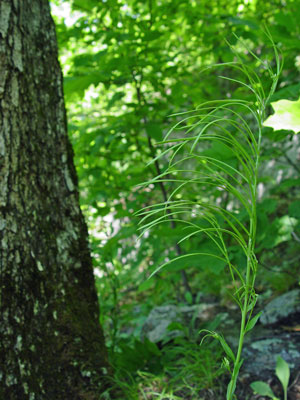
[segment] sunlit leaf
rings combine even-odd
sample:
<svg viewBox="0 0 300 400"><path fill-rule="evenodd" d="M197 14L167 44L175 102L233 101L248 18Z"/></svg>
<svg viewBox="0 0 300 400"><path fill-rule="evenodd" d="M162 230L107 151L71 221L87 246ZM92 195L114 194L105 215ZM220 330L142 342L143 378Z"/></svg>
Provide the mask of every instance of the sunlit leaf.
<svg viewBox="0 0 300 400"><path fill-rule="evenodd" d="M296 101L282 100L272 103L272 107L275 109L275 113L269 117L267 119L264 123L264 126L271 127L275 130L291 130L297 133L300 131L300 98Z"/></svg>

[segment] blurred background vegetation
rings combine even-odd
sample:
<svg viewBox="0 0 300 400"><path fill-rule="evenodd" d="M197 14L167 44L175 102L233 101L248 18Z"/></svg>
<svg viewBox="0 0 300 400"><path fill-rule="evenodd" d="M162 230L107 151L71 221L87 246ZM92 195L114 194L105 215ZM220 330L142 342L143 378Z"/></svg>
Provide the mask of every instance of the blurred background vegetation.
<svg viewBox="0 0 300 400"><path fill-rule="evenodd" d="M169 115L195 109L201 102L225 98L249 99L249 93L234 82L218 79L219 74L239 80L239 72L225 65L217 70L205 68L212 64L232 62L235 58L227 41L238 51L244 62L258 71L267 89L268 81L264 76L265 72L247 49L274 65L272 48L262 28L266 25L284 57L284 66L277 91L271 101L298 101L300 90L300 9L298 1L285 0L51 0L52 12L56 23L61 64L64 72L64 87L68 115L69 133L73 144L79 181L82 208L87 218L101 312L101 320L117 377L128 390L127 398L156 399L199 398L199 390L219 390L215 378L224 372L220 366L221 351L211 344L198 353L198 338L188 331L184 337L162 348L150 342L141 343L141 328L152 307L165 304L191 304L199 302L201 296L214 296L223 306L231 301L229 294L231 278L223 263L203 256L170 265L148 280L149 275L166 260L194 250L205 252L211 245L206 237L195 236L177 246L183 230L173 221L159 227L138 240L140 218L134 214L143 207L165 201L172 190L172 184L151 185L140 188L139 184L160 174L167 166L167 158L148 165L162 150L158 143L179 118ZM300 247L300 158L297 122L297 102L294 111L282 110L291 119L284 126L273 118L264 129L259 187L257 254L259 268L256 291L266 298L299 286ZM226 194L214 188L210 191L194 185L180 192L184 198L195 201L208 198L215 203L230 207ZM224 146L215 144L205 149L207 155L228 160L233 154ZM238 249L228 240L232 260L243 269L245 259ZM237 216L242 222L244 215L242 208ZM236 35L245 43L246 48L237 42ZM254 124L250 116L244 115L250 124ZM269 114L275 112L269 105Z"/></svg>

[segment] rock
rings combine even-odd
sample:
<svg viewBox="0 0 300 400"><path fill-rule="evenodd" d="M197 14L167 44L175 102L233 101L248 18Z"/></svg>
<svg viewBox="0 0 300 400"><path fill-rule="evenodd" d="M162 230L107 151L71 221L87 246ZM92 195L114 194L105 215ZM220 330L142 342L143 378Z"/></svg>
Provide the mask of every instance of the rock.
<svg viewBox="0 0 300 400"><path fill-rule="evenodd" d="M176 337L185 335L182 329L169 330L168 327L173 323L177 323L183 326L181 327L188 326L192 322L197 323L207 321L213 319L216 313L216 304L196 304L198 305L184 306L168 305L155 307L148 316L142 328L142 340L146 337L151 341L156 343L162 341L167 341Z"/></svg>
<svg viewBox="0 0 300 400"><path fill-rule="evenodd" d="M289 365L292 371L300 371L300 333L293 329L293 325L299 323L300 309L300 290L296 289L275 298L266 305L259 320L260 324L252 330L263 335L260 338L250 335L250 340L245 346L243 352L244 363L242 367L243 371L261 380L265 380L275 376L276 360L277 356L281 356ZM290 332L282 331L285 329L292 331Z"/></svg>
<svg viewBox="0 0 300 400"><path fill-rule="evenodd" d="M289 364L290 370L296 372L300 370L300 333L287 333L283 332L275 336L271 336L259 339L244 347L242 358L244 358L244 362L242 368L243 372L255 377L259 378L259 380L265 380L275 376L276 360L277 356L280 356Z"/></svg>
<svg viewBox="0 0 300 400"><path fill-rule="evenodd" d="M279 296L266 305L260 318L261 324L265 325L269 325L277 323L289 317L293 314L300 313L300 289L296 289Z"/></svg>
<svg viewBox="0 0 300 400"><path fill-rule="evenodd" d="M151 311L144 324L142 330L142 338L147 337L150 341L155 343L167 338L170 339L181 335L181 331L168 331L167 329L170 324L174 322L180 322L180 315L178 311L178 307L174 305L168 305L156 307Z"/></svg>
<svg viewBox="0 0 300 400"><path fill-rule="evenodd" d="M211 320L216 314L216 310L217 310L216 304L194 304L196 305L187 306L183 306L179 307L179 311L181 314L184 321L188 323L193 319L195 320L193 321L203 322Z"/></svg>

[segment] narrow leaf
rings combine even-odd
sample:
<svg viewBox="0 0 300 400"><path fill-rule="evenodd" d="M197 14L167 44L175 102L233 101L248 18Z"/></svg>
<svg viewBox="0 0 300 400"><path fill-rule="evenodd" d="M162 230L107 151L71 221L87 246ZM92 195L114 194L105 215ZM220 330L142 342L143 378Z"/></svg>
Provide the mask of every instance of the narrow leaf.
<svg viewBox="0 0 300 400"><path fill-rule="evenodd" d="M259 312L259 313L255 315L252 319L248 321L245 331L245 333L246 333L251 330L253 329L253 328L256 324L262 313L263 312Z"/></svg>
<svg viewBox="0 0 300 400"><path fill-rule="evenodd" d="M276 368L276 374L282 385L285 391L287 389L289 381L290 373L290 369L288 363L283 359L279 356L277 357Z"/></svg>
<svg viewBox="0 0 300 400"><path fill-rule="evenodd" d="M258 298L258 295L255 294L253 297L252 301L251 301L249 305L248 303L247 312L248 312L252 310L255 306Z"/></svg>
<svg viewBox="0 0 300 400"><path fill-rule="evenodd" d="M176 257L173 259L163 264L159 267L153 272L151 274L148 279L152 278L152 276L153 276L163 268L171 263L185 258L190 257L201 255L213 257L226 262L227 261L223 258L213 254L209 253L189 253L191 254L187 254L180 256Z"/></svg>
<svg viewBox="0 0 300 400"><path fill-rule="evenodd" d="M225 340L223 336L218 335L218 339L220 342L222 346L222 347L227 355L231 358L234 363L235 361L235 357L233 352Z"/></svg>

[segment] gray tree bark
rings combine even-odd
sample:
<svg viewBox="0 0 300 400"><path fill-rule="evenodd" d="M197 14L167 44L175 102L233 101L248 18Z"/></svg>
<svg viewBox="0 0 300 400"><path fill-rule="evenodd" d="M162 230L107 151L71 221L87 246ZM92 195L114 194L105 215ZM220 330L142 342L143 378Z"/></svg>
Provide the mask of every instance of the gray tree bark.
<svg viewBox="0 0 300 400"><path fill-rule="evenodd" d="M0 301L0 399L15 400L54 400L99 399L99 395L106 390L109 369L102 331L99 322L99 311L93 276L92 265L87 242L87 230L79 206L76 174L73 163L73 153L67 136L61 72L57 59L56 35L47 0L0 0Z"/></svg>

